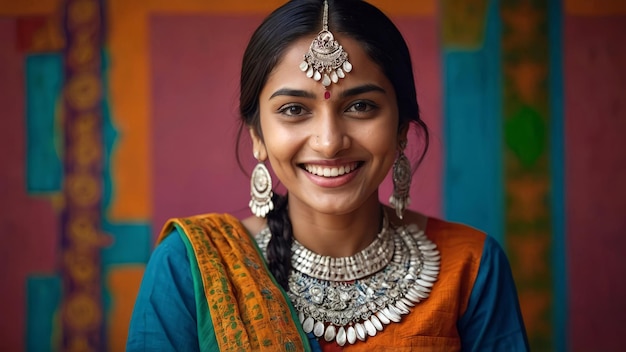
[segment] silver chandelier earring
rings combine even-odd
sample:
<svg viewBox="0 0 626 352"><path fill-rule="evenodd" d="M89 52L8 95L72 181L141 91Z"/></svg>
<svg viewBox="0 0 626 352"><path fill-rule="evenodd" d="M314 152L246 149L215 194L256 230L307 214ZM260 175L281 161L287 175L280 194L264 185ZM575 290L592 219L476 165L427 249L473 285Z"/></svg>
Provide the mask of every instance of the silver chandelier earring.
<svg viewBox="0 0 626 352"><path fill-rule="evenodd" d="M249 203L249 206L253 214L263 219L274 207L272 200L273 193L272 190L272 181L269 171L263 162L259 160L252 173L251 178L251 199ZM255 158L258 158L255 151Z"/></svg>
<svg viewBox="0 0 626 352"><path fill-rule="evenodd" d="M325 0L324 4L322 30L318 34L311 44L309 51L304 55L304 59L300 65L300 69L306 73L307 77L312 78L317 81L321 81L324 87L328 87L332 83L337 83L339 79L345 77L345 73L349 73L352 69L352 65L348 60L348 54L344 51L342 46L334 39L334 35L328 30L328 2Z"/></svg>
<svg viewBox="0 0 626 352"><path fill-rule="evenodd" d="M399 154L394 163L392 169L393 193L389 200L390 204L395 208L397 216L401 219L403 218L403 214L405 210L410 203L410 196L409 198L411 180L412 178L410 163L404 152L407 142L403 141L400 146Z"/></svg>

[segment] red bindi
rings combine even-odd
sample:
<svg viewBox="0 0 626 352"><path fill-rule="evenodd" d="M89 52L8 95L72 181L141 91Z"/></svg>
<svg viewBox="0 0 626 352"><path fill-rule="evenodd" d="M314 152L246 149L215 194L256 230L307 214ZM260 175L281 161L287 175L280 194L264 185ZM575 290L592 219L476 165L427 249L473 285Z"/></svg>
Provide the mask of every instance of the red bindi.
<svg viewBox="0 0 626 352"><path fill-rule="evenodd" d="M330 91L325 91L324 96L325 99L329 99L331 95Z"/></svg>

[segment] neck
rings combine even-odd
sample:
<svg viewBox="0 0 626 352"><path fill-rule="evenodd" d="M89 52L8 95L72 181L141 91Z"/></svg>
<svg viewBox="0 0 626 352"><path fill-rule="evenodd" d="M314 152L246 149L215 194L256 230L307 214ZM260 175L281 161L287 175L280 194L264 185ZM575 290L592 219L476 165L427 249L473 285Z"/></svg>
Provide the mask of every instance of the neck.
<svg viewBox="0 0 626 352"><path fill-rule="evenodd" d="M320 255L335 257L345 257L350 256L366 248L375 238L382 226L382 215L383 207L379 202L377 194L375 193L367 202L354 211L344 214L324 214L311 211L290 202L289 213L292 224L294 237L306 248Z"/></svg>

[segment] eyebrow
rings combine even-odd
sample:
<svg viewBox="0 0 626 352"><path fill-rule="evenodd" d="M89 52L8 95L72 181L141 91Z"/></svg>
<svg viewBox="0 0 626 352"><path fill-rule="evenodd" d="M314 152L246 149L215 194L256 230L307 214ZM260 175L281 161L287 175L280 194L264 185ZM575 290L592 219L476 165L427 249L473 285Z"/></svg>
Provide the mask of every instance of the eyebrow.
<svg viewBox="0 0 626 352"><path fill-rule="evenodd" d="M278 90L271 95L269 99L271 99L278 96L286 96L301 97L315 99L316 97L315 95L309 92L302 90L284 88Z"/></svg>
<svg viewBox="0 0 626 352"><path fill-rule="evenodd" d="M371 84L365 84L363 85L348 89L342 92L340 96L344 98L361 94L374 91L383 93L387 92L381 87L377 85Z"/></svg>
<svg viewBox="0 0 626 352"><path fill-rule="evenodd" d="M361 94L373 91L384 93L387 93L383 88L377 85L373 84L366 84L348 89L342 92L340 96L344 98ZM306 98L315 99L316 95L312 93L303 90L284 88L278 90L271 95L269 99L279 96L285 96L302 97Z"/></svg>

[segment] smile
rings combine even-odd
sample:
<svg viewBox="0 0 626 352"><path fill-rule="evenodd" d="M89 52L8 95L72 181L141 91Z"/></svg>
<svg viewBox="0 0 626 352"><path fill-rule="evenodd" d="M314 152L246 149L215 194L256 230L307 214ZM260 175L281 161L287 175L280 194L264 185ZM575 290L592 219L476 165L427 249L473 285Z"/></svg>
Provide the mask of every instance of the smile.
<svg viewBox="0 0 626 352"><path fill-rule="evenodd" d="M348 174L356 170L360 165L356 162L345 165L332 167L324 166L309 164L304 164L303 167L306 171L314 175L325 177L336 177Z"/></svg>

